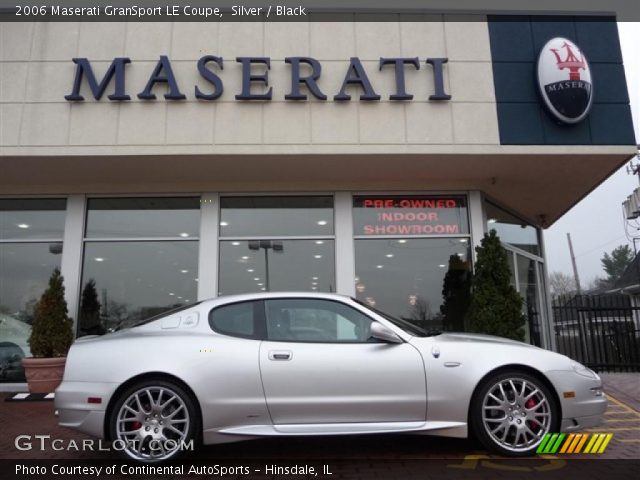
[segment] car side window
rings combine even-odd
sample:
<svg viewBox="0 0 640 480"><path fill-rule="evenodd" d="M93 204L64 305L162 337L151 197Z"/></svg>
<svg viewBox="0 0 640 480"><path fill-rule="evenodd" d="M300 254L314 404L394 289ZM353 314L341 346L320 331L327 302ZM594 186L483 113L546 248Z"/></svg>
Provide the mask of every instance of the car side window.
<svg viewBox="0 0 640 480"><path fill-rule="evenodd" d="M372 319L355 309L339 302L329 300L296 298L288 299L265 300L265 308L268 340L278 341L330 343L364 343L371 342L370 328Z"/></svg>
<svg viewBox="0 0 640 480"><path fill-rule="evenodd" d="M256 301L249 301L220 306L212 309L209 315L209 323L212 330L222 334L237 337L258 339L263 338L261 325L262 309L262 302Z"/></svg>

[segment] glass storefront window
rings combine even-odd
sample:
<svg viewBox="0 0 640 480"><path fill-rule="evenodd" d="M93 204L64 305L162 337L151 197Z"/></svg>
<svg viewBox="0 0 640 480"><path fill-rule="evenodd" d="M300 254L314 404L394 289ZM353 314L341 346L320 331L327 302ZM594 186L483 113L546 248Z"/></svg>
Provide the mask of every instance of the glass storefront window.
<svg viewBox="0 0 640 480"><path fill-rule="evenodd" d="M87 242L85 246L82 279L82 291L79 317L78 336L104 333L110 329L128 326L138 321L196 300L197 292L198 241L154 242L140 242Z"/></svg>
<svg viewBox="0 0 640 480"><path fill-rule="evenodd" d="M1 243L0 248L0 382L24 382L24 373L20 359L31 355L28 343L33 319L34 307L47 287L49 278L54 270L60 267L61 259L61 244L37 243Z"/></svg>
<svg viewBox="0 0 640 480"><path fill-rule="evenodd" d="M540 292L538 283L537 268L538 262L522 255L516 254L517 269L519 288L520 294L524 300L523 305L524 312L527 317L528 332L529 336L529 343L539 346L541 345L541 333Z"/></svg>
<svg viewBox="0 0 640 480"><path fill-rule="evenodd" d="M199 232L200 220L200 199L196 197L133 197L129 198L90 198L87 203L87 220L82 273L82 287L78 317L78 336L104 333L108 330L132 325L141 320L194 301L197 297Z"/></svg>
<svg viewBox="0 0 640 480"><path fill-rule="evenodd" d="M516 271L514 263L514 255L512 251L510 250L506 251L507 255L507 259L510 271L510 283L513 287L517 289L517 285L515 277L516 273Z"/></svg>
<svg viewBox="0 0 640 480"><path fill-rule="evenodd" d="M286 240L220 241L220 272L219 295L223 295L264 291L308 291L335 292L334 274L334 240Z"/></svg>
<svg viewBox="0 0 640 480"><path fill-rule="evenodd" d="M334 234L333 198L329 196L262 196L258 197L221 197L220 237L288 236L322 236Z"/></svg>
<svg viewBox="0 0 640 480"><path fill-rule="evenodd" d="M468 234L469 230L467 214L466 197L462 196L422 196L379 195L375 196L355 196L353 201L354 211L354 234L358 236L406 236L410 235L421 236L453 235Z"/></svg>
<svg viewBox="0 0 640 480"><path fill-rule="evenodd" d="M32 239L62 239L64 230L65 218L66 199L0 199L0 240L11 239L15 240Z"/></svg>
<svg viewBox="0 0 640 480"><path fill-rule="evenodd" d="M459 331L464 329L464 317L469 299L469 287L471 264L469 242L468 238L433 238L427 239L406 238L402 239L356 239L355 244L356 288L357 298L363 302L428 329L434 328Z"/></svg>
<svg viewBox="0 0 640 480"><path fill-rule="evenodd" d="M265 291L312 291L335 292L335 258L333 196L263 196L259 197L221 197L219 266L219 295Z"/></svg>
<svg viewBox="0 0 640 480"><path fill-rule="evenodd" d="M487 230L495 229L502 242L509 244L524 251L540 256L541 252L538 234L538 229L521 219L498 207L487 200L484 204L487 221Z"/></svg>
<svg viewBox="0 0 640 480"><path fill-rule="evenodd" d="M34 307L47 287L49 278L56 268L60 268L63 245L66 199L1 199L0 204L0 382L25 382L21 359L31 355L28 343L33 319Z"/></svg>
<svg viewBox="0 0 640 480"><path fill-rule="evenodd" d="M200 216L199 205L201 200L197 197L185 197L119 198L97 198L89 199L86 224L86 238L144 238L165 237L194 238L199 236Z"/></svg>

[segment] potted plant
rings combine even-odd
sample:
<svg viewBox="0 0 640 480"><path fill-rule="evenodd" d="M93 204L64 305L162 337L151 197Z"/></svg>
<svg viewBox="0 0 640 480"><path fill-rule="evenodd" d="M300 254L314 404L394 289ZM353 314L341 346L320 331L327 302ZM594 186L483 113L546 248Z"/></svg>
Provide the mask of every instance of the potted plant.
<svg viewBox="0 0 640 480"><path fill-rule="evenodd" d="M68 316L67 304L64 298L64 291L63 278L60 273L59 269L55 269L50 278L48 287L35 307L31 333L28 341L32 356L22 360L30 393L49 393L54 391L62 381L66 359L66 355L73 341L72 321Z"/></svg>

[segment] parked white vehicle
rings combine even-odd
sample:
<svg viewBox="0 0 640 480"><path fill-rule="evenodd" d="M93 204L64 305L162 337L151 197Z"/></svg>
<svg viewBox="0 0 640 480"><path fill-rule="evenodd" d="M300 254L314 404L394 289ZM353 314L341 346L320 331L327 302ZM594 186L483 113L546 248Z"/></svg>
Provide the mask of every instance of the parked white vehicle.
<svg viewBox="0 0 640 480"><path fill-rule="evenodd" d="M330 294L292 293L268 293L222 297L192 305L149 320L138 326L97 337L84 337L76 340L69 352L63 382L56 392L55 402L61 424L101 438L120 441L127 456L146 463L177 457L180 443L194 440L210 444L260 437L369 434L398 432L458 437L474 433L488 449L507 455L519 456L533 453L547 432L578 430L599 425L607 405L598 374L562 355L504 338L460 333L428 334L413 325L373 309L351 298Z"/></svg>
<svg viewBox="0 0 640 480"><path fill-rule="evenodd" d="M24 322L16 319L8 315L0 313L0 346L0 380L10 382L19 382L24 381L24 371L21 363L23 358L30 355L30 349L28 343L31 331L31 326Z"/></svg>

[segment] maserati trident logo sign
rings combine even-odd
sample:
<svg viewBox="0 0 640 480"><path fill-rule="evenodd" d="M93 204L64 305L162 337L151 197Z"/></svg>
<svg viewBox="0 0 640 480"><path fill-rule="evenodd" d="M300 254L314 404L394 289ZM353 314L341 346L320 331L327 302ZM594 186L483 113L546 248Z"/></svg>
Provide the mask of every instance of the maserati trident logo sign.
<svg viewBox="0 0 640 480"><path fill-rule="evenodd" d="M586 58L577 45L566 38L557 37L547 42L540 52L537 67L537 76L540 92L546 106L552 115L563 123L572 124L578 123L586 117L591 107L593 94L590 68Z"/></svg>

